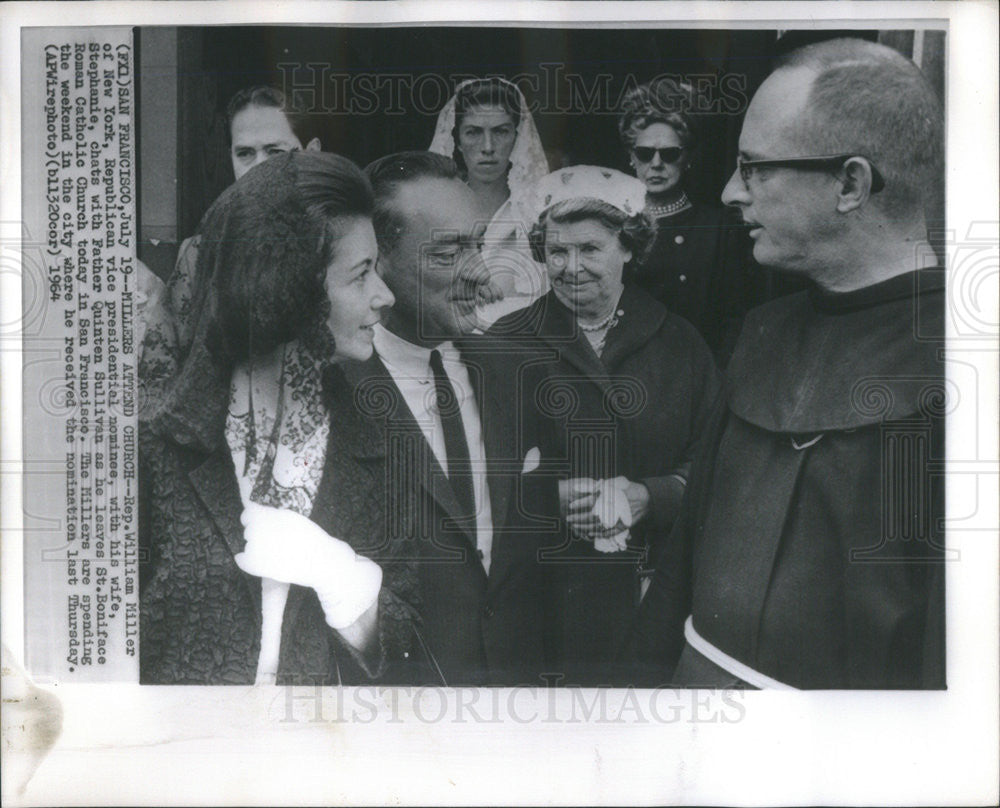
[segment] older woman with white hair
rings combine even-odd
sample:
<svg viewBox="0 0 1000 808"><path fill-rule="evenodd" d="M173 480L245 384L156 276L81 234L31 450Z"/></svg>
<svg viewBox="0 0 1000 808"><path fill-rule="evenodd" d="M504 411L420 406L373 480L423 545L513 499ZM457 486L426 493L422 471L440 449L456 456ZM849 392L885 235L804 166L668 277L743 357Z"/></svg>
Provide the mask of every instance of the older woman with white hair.
<svg viewBox="0 0 1000 808"><path fill-rule="evenodd" d="M552 592L557 628L553 637L555 658L564 684L596 685L627 684L628 673L613 666L642 594L652 546L664 540L682 502L690 460L720 382L711 354L695 328L628 281L627 272L643 259L654 231L643 211L646 189L640 180L605 167L575 166L551 173L536 186L534 200L538 216L531 236L537 258L545 262L551 290L535 303L498 321L490 332L545 349L552 358L535 397L566 441L567 479L561 483L560 500L567 529L563 545L547 556L553 573Z"/></svg>

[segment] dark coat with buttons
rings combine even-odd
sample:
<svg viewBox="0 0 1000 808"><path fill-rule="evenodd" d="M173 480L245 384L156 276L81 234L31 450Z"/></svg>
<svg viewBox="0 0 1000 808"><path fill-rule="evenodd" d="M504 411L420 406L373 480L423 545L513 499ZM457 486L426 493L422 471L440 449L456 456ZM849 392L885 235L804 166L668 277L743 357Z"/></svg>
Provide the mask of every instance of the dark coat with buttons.
<svg viewBox="0 0 1000 808"><path fill-rule="evenodd" d="M341 405L355 408L369 453L355 460L371 489L368 496L383 515L381 540L417 566L418 643L405 663L388 672L384 680L401 684L496 685L540 685L547 669L549 616L546 608L541 548L555 540L556 485L544 462L551 433L540 429L527 391L534 388L535 365L511 347L480 336L458 346L472 382L482 424L493 525L491 563L488 575L478 555L474 523L458 521L459 504L449 482L394 381L378 356L347 369L347 385L334 392ZM524 460L533 447L544 459L538 468L524 473Z"/></svg>
<svg viewBox="0 0 1000 808"><path fill-rule="evenodd" d="M490 331L534 346L544 357L545 378L536 395L549 415L567 476L605 479L620 476L644 483L651 496L648 516L632 528L628 550L604 554L563 528L560 544L546 555L552 610L556 617L553 638L556 667L565 684L598 685L628 685L630 671L613 669L612 664L633 621L640 591L638 574L651 545L656 547L666 536L680 507L689 466L719 387L719 376L708 348L690 323L668 312L641 289L627 284L619 301L619 323L609 330L602 356L597 356L572 315L552 291L527 308L499 320Z"/></svg>
<svg viewBox="0 0 1000 808"><path fill-rule="evenodd" d="M669 311L682 317L695 326L721 365L725 364L733 348L746 312L770 297L767 287L768 274L755 264L752 257L752 245L745 230L732 210L698 204L676 214L656 219L656 236L648 254L631 278Z"/></svg>

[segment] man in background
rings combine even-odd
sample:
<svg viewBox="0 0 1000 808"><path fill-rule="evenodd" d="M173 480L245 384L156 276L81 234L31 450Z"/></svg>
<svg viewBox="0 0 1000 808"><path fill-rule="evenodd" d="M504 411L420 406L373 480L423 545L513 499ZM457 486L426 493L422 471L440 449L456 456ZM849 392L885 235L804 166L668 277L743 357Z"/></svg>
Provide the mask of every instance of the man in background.
<svg viewBox="0 0 1000 808"><path fill-rule="evenodd" d="M234 95L227 105L226 115L230 140L230 153L235 179L239 179L252 167L275 155L298 150L320 150L320 140L314 137L305 142L303 114L288 105L282 92L270 86L256 86L241 90Z"/></svg>
<svg viewBox="0 0 1000 808"><path fill-rule="evenodd" d="M140 346L139 377L148 402L162 383L173 376L187 352L191 339L189 315L200 237L196 234L181 243L174 269L165 284L140 261L136 319L136 344ZM320 140L314 137L305 142L305 115L289 105L281 91L269 86L255 86L240 90L230 100L226 109L227 130L230 137L230 155L235 181L240 179L249 170L270 157L291 151L320 149Z"/></svg>

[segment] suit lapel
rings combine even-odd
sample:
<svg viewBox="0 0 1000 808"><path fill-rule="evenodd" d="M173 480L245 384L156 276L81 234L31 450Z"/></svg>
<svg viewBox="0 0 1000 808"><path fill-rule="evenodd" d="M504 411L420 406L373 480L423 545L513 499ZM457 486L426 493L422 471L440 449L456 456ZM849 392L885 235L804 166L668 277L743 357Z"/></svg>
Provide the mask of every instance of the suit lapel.
<svg viewBox="0 0 1000 808"><path fill-rule="evenodd" d="M491 558L488 585L491 592L504 585L520 555L518 543L529 538L518 525L514 503L526 452L533 447L522 445L523 424L522 397L517 393L520 389L520 362L523 357L509 345L499 344L484 336L480 345L473 341L466 342L461 349L475 390L481 420L493 527Z"/></svg>
<svg viewBox="0 0 1000 808"><path fill-rule="evenodd" d="M475 525L461 520L461 509L445 473L391 375L376 354L365 363L345 364L344 375L351 390L350 398L354 418L340 407L339 411L359 426L350 442L357 456L371 458L388 458L393 465L402 460L408 473L414 475L415 481L460 528L466 540L476 549ZM393 473L403 469L387 469L387 484L400 484Z"/></svg>
<svg viewBox="0 0 1000 808"><path fill-rule="evenodd" d="M517 455L516 429L518 404L509 394L515 389L515 384L503 382L502 371L494 360L466 362L476 399L481 425L494 533L505 524L508 510L512 486L512 473L520 472L520 464ZM505 367L511 374L516 373L516 368Z"/></svg>

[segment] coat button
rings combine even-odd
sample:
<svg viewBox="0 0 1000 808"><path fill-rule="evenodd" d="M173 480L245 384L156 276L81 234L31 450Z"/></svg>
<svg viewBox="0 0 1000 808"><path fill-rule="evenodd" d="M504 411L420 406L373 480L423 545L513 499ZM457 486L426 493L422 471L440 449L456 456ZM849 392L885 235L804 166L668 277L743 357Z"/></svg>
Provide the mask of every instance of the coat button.
<svg viewBox="0 0 1000 808"><path fill-rule="evenodd" d="M684 243L685 240L683 235L677 235L674 240L676 244L680 245Z"/></svg>
<svg viewBox="0 0 1000 808"><path fill-rule="evenodd" d="M495 608L491 605L485 605L483 613L484 617L488 619L493 617L495 614Z"/></svg>
<svg viewBox="0 0 1000 808"><path fill-rule="evenodd" d="M686 280L686 275L684 274L680 274L679 277L680 282L685 282Z"/></svg>

